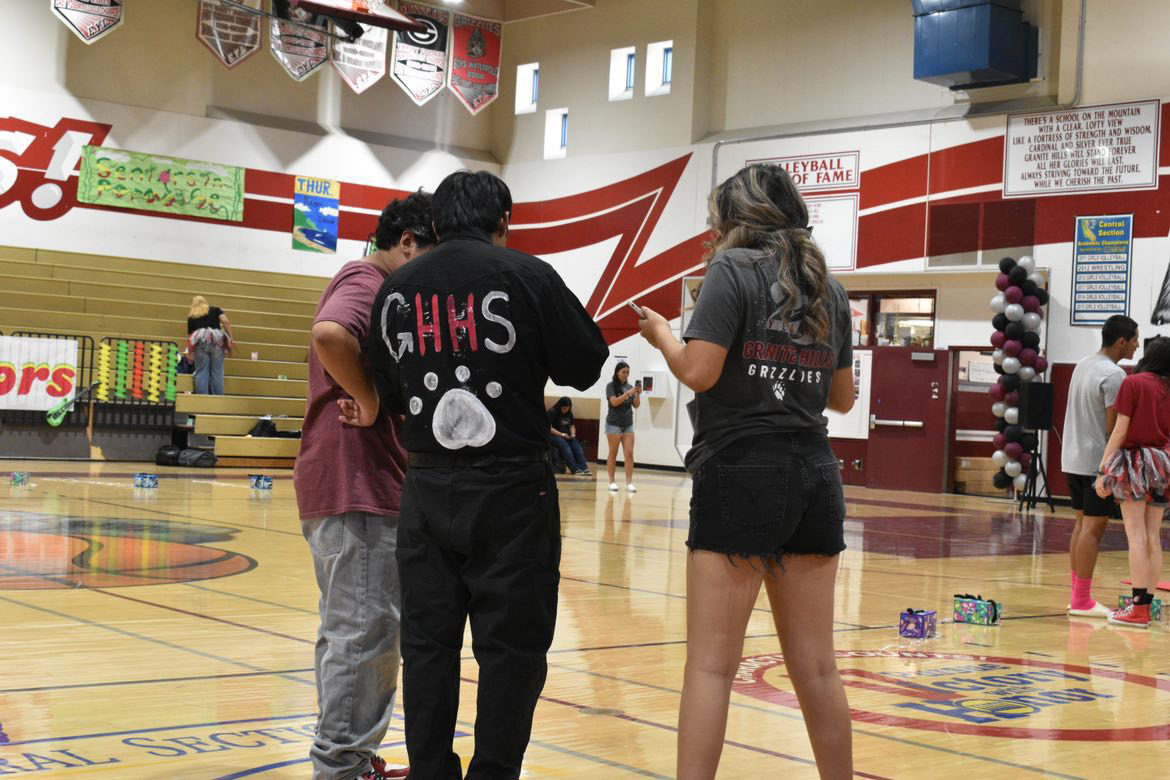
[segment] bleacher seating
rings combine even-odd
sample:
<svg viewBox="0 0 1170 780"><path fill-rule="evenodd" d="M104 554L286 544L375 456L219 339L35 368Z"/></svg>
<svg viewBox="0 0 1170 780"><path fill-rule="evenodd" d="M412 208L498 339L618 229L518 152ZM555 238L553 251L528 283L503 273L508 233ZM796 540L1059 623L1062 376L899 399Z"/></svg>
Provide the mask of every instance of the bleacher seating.
<svg viewBox="0 0 1170 780"><path fill-rule="evenodd" d="M295 439L245 437L260 415L286 415L276 419L278 429L298 431L305 406L309 333L316 304L328 279L319 277L22 248L0 248L0 332L28 331L88 335L97 343L104 337L163 340L182 346L186 340L185 323L191 297L199 293L228 314L236 339L236 351L225 363L225 396L193 396L193 377L179 377L176 417L181 422L194 415L194 432L214 436L217 456L227 465L291 465L300 443Z"/></svg>

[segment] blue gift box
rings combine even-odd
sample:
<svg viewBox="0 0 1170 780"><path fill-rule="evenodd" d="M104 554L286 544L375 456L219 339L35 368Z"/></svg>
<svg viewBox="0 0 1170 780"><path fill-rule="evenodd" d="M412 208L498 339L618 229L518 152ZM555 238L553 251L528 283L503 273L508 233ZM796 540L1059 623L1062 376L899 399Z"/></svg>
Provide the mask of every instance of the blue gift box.
<svg viewBox="0 0 1170 780"><path fill-rule="evenodd" d="M271 476L263 475L249 475L252 488L266 490L270 490L273 485L273 479Z"/></svg>
<svg viewBox="0 0 1170 780"><path fill-rule="evenodd" d="M909 609L901 613L899 625L899 636L911 638L929 638L937 635L937 613L933 610L919 610Z"/></svg>
<svg viewBox="0 0 1170 780"><path fill-rule="evenodd" d="M145 488L156 488L158 485L158 478L157 474L143 473L136 473L133 478L133 483L134 487Z"/></svg>

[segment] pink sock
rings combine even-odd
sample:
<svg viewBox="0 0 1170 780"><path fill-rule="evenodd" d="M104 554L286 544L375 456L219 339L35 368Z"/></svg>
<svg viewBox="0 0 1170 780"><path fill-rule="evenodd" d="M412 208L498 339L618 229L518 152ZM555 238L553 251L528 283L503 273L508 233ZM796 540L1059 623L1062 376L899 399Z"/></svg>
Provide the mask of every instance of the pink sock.
<svg viewBox="0 0 1170 780"><path fill-rule="evenodd" d="M1071 603L1071 609L1082 610L1092 609L1094 601L1091 595L1091 590L1092 578L1082 579L1073 575L1074 580Z"/></svg>

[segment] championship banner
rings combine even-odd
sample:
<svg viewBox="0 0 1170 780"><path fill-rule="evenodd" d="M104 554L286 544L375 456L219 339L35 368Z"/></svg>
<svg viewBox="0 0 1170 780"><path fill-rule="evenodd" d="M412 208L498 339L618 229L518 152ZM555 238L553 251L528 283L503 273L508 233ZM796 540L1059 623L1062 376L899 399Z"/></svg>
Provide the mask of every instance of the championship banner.
<svg viewBox="0 0 1170 780"><path fill-rule="evenodd" d="M500 70L502 23L471 17L456 13L452 25L452 42L447 85L474 116L498 97L499 74Z"/></svg>
<svg viewBox="0 0 1170 780"><path fill-rule="evenodd" d="M197 11L197 37L227 68L233 68L257 52L262 45L262 30L259 16L222 4L217 0L199 0ZM235 0L239 4L260 10L260 0Z"/></svg>
<svg viewBox="0 0 1170 780"><path fill-rule="evenodd" d="M91 44L111 32L123 22L123 0L50 0L51 9L66 25L71 31L87 44Z"/></svg>
<svg viewBox="0 0 1170 780"><path fill-rule="evenodd" d="M292 244L293 249L321 253L335 253L337 247L340 209L340 183L336 181L298 176L295 180L294 203L294 218Z"/></svg>
<svg viewBox="0 0 1170 780"><path fill-rule="evenodd" d="M74 339L58 339L0 336L0 409L30 411L47 411L72 395L76 387L78 352L78 342Z"/></svg>
<svg viewBox="0 0 1170 780"><path fill-rule="evenodd" d="M342 78L356 93L360 94L386 74L386 58L389 33L388 29L362 24L363 34L356 42L334 41L331 58L334 67Z"/></svg>
<svg viewBox="0 0 1170 780"><path fill-rule="evenodd" d="M328 23L321 17L312 15L294 25L282 20L272 20L270 28L270 51L289 75L296 81L302 81L315 72L329 59L329 35L327 29ZM298 13L294 7L291 12Z"/></svg>
<svg viewBox="0 0 1170 780"><path fill-rule="evenodd" d="M145 210L167 214L241 222L243 218L245 168L87 145L83 148L77 195L78 202L110 207Z"/></svg>
<svg viewBox="0 0 1170 780"><path fill-rule="evenodd" d="M404 1L399 4L400 12L428 27L427 32L399 31L395 33L393 46L391 76L407 93L418 106L423 105L441 91L446 83L448 57L447 50L451 15L449 11Z"/></svg>

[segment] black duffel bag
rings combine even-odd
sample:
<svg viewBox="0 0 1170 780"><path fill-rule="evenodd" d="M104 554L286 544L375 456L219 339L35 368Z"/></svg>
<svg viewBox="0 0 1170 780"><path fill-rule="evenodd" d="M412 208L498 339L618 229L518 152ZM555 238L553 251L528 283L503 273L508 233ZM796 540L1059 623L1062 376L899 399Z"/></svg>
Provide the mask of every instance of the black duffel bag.
<svg viewBox="0 0 1170 780"><path fill-rule="evenodd" d="M172 445L165 445L160 447L156 454L155 461L156 465L165 466L175 466L179 465L179 458L182 451L180 447Z"/></svg>

